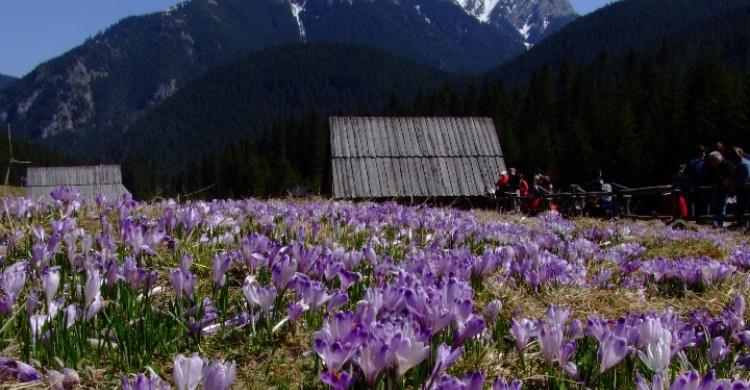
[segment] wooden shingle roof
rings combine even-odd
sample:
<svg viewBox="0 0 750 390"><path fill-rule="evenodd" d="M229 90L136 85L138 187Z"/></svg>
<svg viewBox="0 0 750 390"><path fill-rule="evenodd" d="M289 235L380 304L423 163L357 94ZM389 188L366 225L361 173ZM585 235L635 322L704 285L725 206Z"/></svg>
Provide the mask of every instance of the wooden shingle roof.
<svg viewBox="0 0 750 390"><path fill-rule="evenodd" d="M124 194L128 193L127 189L123 186L120 165L101 165L96 166L50 167L31 167L27 169L26 182L26 188L27 198L34 201L50 199L50 194L54 189L62 186L71 187L80 193L82 198L86 200L93 200L98 194L105 194L109 199L120 200Z"/></svg>
<svg viewBox="0 0 750 390"><path fill-rule="evenodd" d="M332 168L332 194L337 198L401 197L406 196L473 196L483 194L485 186L493 184L500 171L505 169L503 155L493 122L490 118L411 117L330 117Z"/></svg>

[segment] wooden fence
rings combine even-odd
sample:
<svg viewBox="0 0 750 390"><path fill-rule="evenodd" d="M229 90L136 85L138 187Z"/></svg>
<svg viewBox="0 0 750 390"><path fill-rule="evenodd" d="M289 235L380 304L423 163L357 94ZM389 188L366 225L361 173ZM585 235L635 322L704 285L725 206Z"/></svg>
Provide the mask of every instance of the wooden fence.
<svg viewBox="0 0 750 390"><path fill-rule="evenodd" d="M612 183L612 191L603 192L587 191L578 185L572 184L569 191L554 193L545 193L526 196L521 196L510 194L504 194L497 198L498 207L504 203L514 205L518 209L522 203L537 199L541 199L541 210L548 210L553 202L557 205L560 212L568 215L582 214L587 198L611 198L611 215L622 218L637 219L661 219L665 220L678 218L691 221L711 221L715 216L709 214L701 215L695 215L691 212L688 217L681 217L679 212L680 208L680 195L685 192L677 186L671 185L666 185L632 188ZM633 205L638 199L647 196L669 196L672 214L637 214L637 207ZM696 193L710 194L715 189L710 186L697 188ZM725 221L731 221L737 217L731 214L726 216ZM750 191L750 182L744 186Z"/></svg>

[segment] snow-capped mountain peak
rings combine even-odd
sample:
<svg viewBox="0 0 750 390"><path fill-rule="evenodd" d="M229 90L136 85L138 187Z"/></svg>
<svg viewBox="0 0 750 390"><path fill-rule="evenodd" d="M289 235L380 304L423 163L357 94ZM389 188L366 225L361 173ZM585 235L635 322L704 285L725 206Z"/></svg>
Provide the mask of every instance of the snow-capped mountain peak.
<svg viewBox="0 0 750 390"><path fill-rule="evenodd" d="M530 47L574 18L576 14L569 0L455 0L466 12L484 23L497 24L507 23L514 27L519 33L527 47Z"/></svg>
<svg viewBox="0 0 750 390"><path fill-rule="evenodd" d="M481 21L486 23L490 21L490 17L493 12L498 4L502 0L456 0L466 12L474 16Z"/></svg>

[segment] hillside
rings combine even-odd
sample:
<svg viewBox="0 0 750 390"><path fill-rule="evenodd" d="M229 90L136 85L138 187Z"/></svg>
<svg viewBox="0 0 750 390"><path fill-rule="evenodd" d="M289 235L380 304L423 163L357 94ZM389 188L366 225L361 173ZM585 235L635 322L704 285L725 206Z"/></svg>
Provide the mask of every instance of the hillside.
<svg viewBox="0 0 750 390"><path fill-rule="evenodd" d="M458 80L455 76L407 61L381 50L341 44L311 44L307 45L287 45L262 51L213 70L189 85L133 125L131 129L113 143L116 156L141 157L157 162L160 167L172 172L178 171L197 158L228 143L259 135L273 124L282 122L294 117L301 118L315 111L325 115L337 113L378 112L394 93L410 102L418 90L433 91L445 83Z"/></svg>
<svg viewBox="0 0 750 390"><path fill-rule="evenodd" d="M2 74L0 74L0 89L2 89L11 83L17 80L15 77L10 76Z"/></svg>
<svg viewBox="0 0 750 390"><path fill-rule="evenodd" d="M681 46L692 49L700 49L692 46L690 42L681 42L674 37L688 37L691 31L697 31L700 24L712 19L723 24L734 11L750 5L750 0L621 0L588 15L577 19L526 53L488 72L488 77L501 77L512 83L528 81L532 73L543 66L558 67L564 62L583 64L591 62L604 52L610 57L622 57L632 48L656 52L665 40L672 39L676 51ZM702 41L713 39L709 34L697 38ZM741 29L742 25L732 27Z"/></svg>

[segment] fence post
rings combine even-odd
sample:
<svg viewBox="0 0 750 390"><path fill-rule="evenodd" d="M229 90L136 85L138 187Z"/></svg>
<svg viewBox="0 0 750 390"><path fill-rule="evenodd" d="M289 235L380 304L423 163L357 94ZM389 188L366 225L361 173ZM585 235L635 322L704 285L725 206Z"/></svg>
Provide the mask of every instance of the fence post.
<svg viewBox="0 0 750 390"><path fill-rule="evenodd" d="M680 209L680 191L678 187L674 185L672 187L672 195L673 218L678 220L681 216Z"/></svg>

